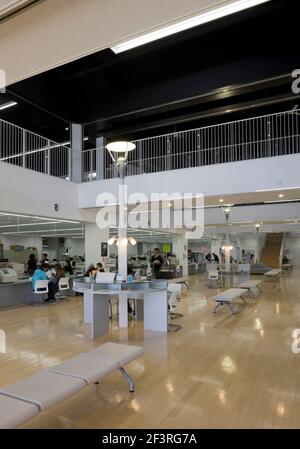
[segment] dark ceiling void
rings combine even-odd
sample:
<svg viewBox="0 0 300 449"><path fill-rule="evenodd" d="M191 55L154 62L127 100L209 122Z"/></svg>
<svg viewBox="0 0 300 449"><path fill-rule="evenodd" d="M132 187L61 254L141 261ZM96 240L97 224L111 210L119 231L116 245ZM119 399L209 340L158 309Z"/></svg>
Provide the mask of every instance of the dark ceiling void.
<svg viewBox="0 0 300 449"><path fill-rule="evenodd" d="M13 100L18 102L18 106L0 112L0 117L52 139L62 142L69 139L69 122L85 124L85 132L89 137L89 145L93 146L97 136L104 135L110 140L122 137L133 139L258 115L290 109L300 101L291 91L292 71L300 67L299 40L298 36L300 4L299 0L274 0L262 5L219 20L117 55L107 49L9 86L5 98L0 95L0 103Z"/></svg>

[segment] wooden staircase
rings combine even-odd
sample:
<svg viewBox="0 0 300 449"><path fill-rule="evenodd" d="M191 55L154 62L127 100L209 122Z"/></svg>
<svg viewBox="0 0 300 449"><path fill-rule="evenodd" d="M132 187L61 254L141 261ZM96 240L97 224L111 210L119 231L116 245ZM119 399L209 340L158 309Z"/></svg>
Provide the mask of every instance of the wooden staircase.
<svg viewBox="0 0 300 449"><path fill-rule="evenodd" d="M284 233L269 233L267 237L265 244L262 250L262 253L260 258L260 262L271 268L280 268L281 262L279 259L280 255L283 237Z"/></svg>

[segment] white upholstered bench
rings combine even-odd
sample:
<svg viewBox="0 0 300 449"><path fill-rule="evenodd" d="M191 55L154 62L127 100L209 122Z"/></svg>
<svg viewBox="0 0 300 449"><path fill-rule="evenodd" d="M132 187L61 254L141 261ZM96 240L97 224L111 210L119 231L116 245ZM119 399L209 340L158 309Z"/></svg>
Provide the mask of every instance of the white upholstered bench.
<svg viewBox="0 0 300 449"><path fill-rule="evenodd" d="M39 413L53 406L83 389L87 384L97 383L107 375L111 374L115 370L119 370L128 383L130 392L134 392L135 386L133 381L124 369L124 365L128 364L144 353L144 349L140 347L115 343L106 343L101 346L88 352L83 353L68 360L52 368L37 373L16 383L3 387L0 391L0 429L6 429L18 427Z"/></svg>
<svg viewBox="0 0 300 449"><path fill-rule="evenodd" d="M263 282L260 280L248 280L250 281L246 281L240 284L239 284L238 288L245 289L247 290L249 294L250 294L254 297L256 297L255 293L254 292L256 288L259 292L259 293L263 293L262 292L260 285Z"/></svg>
<svg viewBox="0 0 300 449"><path fill-rule="evenodd" d="M213 312L214 314L217 312L218 308L224 305L228 306L232 314L236 314L236 311L231 304L234 299L240 298L243 300L244 304L247 304L246 300L242 297L245 293L245 289L237 288L234 288L227 290L211 298L217 303L216 305Z"/></svg>
<svg viewBox="0 0 300 449"><path fill-rule="evenodd" d="M264 276L268 279L276 278L277 276L277 278L281 277L282 273L282 269L274 269L269 271L265 273L264 272Z"/></svg>

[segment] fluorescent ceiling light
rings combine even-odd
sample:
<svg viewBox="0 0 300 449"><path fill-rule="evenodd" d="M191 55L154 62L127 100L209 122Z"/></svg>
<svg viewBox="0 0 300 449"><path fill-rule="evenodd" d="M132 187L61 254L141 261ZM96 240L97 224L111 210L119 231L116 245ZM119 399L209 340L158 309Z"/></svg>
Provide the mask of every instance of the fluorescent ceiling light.
<svg viewBox="0 0 300 449"><path fill-rule="evenodd" d="M0 212L0 216L6 216L11 217L9 216L15 217L26 218L43 220L53 222L55 221L57 224L60 223L66 223L79 224L81 223L77 221L58 219L48 218L36 216L26 215L20 214L8 213Z"/></svg>
<svg viewBox="0 0 300 449"><path fill-rule="evenodd" d="M255 192L274 192L278 191L289 190L300 189L300 187L298 186L294 187L287 187L277 188L269 189L259 190L255 190Z"/></svg>
<svg viewBox="0 0 300 449"><path fill-rule="evenodd" d="M164 26L156 30L148 32L144 34L119 43L110 47L113 52L117 54L160 39L177 33L216 20L255 6L268 2L269 0L241 0L235 1L227 5L214 8L207 11L172 24Z"/></svg>
<svg viewBox="0 0 300 449"><path fill-rule="evenodd" d="M284 203L291 202L295 202L300 201L300 199L287 199L283 200L279 200L269 201L264 201L265 204L279 203L286 202Z"/></svg>
<svg viewBox="0 0 300 449"><path fill-rule="evenodd" d="M8 228L17 227L32 226L38 226L40 225L45 226L59 224L56 222L40 222L38 223L34 222L32 223L27 223L21 224L23 223L18 224L14 224L12 225L8 224L4 225L1 225L0 228Z"/></svg>
<svg viewBox="0 0 300 449"><path fill-rule="evenodd" d="M17 105L17 102L13 101L6 103L2 105L0 105L0 110L3 110L11 107Z"/></svg>
<svg viewBox="0 0 300 449"><path fill-rule="evenodd" d="M24 234L39 233L43 233L47 232L48 233L52 232L56 233L60 233L64 231L69 232L81 231L84 229L80 228L75 228L71 229L55 229L51 230L51 229L44 231L46 230L39 230L23 231L3 232L2 235L15 234ZM67 235L71 235L73 234L69 234ZM78 233L77 234L78 236Z"/></svg>

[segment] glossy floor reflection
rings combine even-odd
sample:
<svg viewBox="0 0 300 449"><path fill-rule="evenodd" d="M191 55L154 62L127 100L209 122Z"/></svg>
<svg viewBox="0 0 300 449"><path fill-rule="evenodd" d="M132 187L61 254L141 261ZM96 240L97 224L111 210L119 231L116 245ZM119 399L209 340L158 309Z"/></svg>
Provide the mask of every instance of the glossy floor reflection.
<svg viewBox="0 0 300 449"><path fill-rule="evenodd" d="M26 307L0 311L0 386L16 381L46 367L50 367L70 357L107 341L133 342L145 347L145 355L130 365L128 370L135 380L137 386L136 393L130 394L119 373L114 373L98 385L88 387L74 397L43 413L26 424L24 428L221 428L291 428L300 427L300 355L292 352L292 331L300 326L300 270L295 270L291 275L285 275L279 282L263 282L263 293L259 299L249 299L246 308L239 304L240 314L230 316L226 307L220 309L215 317L212 313L214 304L209 298L217 292L207 289L202 275L191 277L191 289L182 296L181 311L185 316L175 321L182 325L182 329L165 337L160 334L143 331L143 327L131 320L129 330L119 330L116 319L112 321L109 335L93 342L89 340L88 328L83 322L83 300L77 296L70 302L38 308Z"/></svg>

